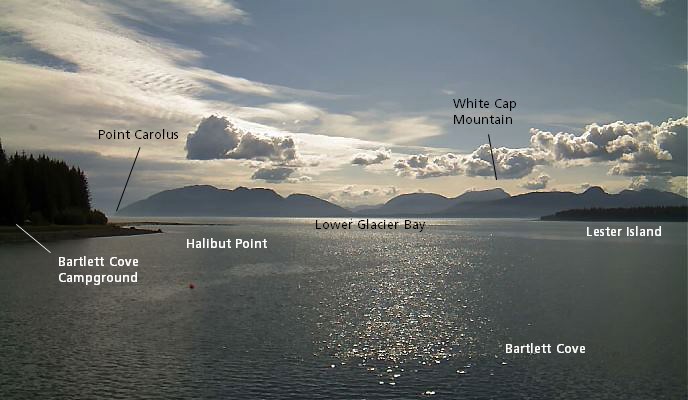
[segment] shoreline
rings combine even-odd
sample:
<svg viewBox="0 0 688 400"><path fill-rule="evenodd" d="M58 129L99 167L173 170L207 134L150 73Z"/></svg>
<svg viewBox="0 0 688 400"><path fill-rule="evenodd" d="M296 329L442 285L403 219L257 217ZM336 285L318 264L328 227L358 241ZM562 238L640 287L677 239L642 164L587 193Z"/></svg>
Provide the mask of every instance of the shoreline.
<svg viewBox="0 0 688 400"><path fill-rule="evenodd" d="M106 225L55 225L35 226L29 225L21 227L39 241L46 242L61 240L83 239L88 238L105 237L132 236L159 233L163 230L153 230L130 227L128 228L114 224ZM13 243L29 242L33 240L15 226L0 226L0 244Z"/></svg>
<svg viewBox="0 0 688 400"><path fill-rule="evenodd" d="M174 226L232 226L236 224L232 223L198 223L176 222L150 221L127 221L123 222L113 222L109 224L120 227L135 226Z"/></svg>

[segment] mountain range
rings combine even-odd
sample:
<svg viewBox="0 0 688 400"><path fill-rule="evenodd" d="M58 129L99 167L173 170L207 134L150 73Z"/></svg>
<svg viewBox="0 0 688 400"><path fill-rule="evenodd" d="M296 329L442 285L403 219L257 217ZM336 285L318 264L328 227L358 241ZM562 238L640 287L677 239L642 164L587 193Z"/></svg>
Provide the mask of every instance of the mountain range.
<svg viewBox="0 0 688 400"><path fill-rule="evenodd" d="M118 212L118 215L133 216L249 216L284 217L316 217L325 216L340 217L352 215L351 211L316 197L304 194L292 194L286 197L282 197L271 189L239 187L233 190L221 189L207 185L195 185L159 192L143 200L132 203Z"/></svg>
<svg viewBox="0 0 688 400"><path fill-rule="evenodd" d="M586 208L617 208L651 206L686 206L688 199L675 193L646 189L638 191L625 190L617 194L611 194L598 187L591 187L582 193L564 192L533 192L512 196L500 189L467 192L452 198L432 193L415 193L399 195L382 204L347 209L314 196L303 194L292 194L284 198L271 189L239 187L235 189L220 189L207 185L197 185L163 191L131 204L119 211L118 215L125 216L251 216L274 217L341 217L368 216L372 217L415 216L429 217L534 218L564 210Z"/></svg>
<svg viewBox="0 0 688 400"><path fill-rule="evenodd" d="M383 204L375 206L368 206L364 208L358 208L356 212L372 216L387 216L413 214L427 214L438 213L446 210L451 207L469 203L479 203L508 198L511 196L500 188L481 191L468 191L456 197L450 198L438 194L430 193L415 193L403 194L395 197Z"/></svg>

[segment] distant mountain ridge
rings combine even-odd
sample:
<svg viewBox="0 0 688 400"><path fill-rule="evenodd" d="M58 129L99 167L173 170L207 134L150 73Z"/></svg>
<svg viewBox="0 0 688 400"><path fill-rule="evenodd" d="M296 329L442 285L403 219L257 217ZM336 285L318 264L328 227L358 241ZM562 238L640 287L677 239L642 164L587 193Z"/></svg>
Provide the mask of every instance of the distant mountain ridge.
<svg viewBox="0 0 688 400"><path fill-rule="evenodd" d="M384 216L412 214L430 214L440 212L456 205L473 202L481 202L502 199L510 197L510 195L500 188L480 191L468 191L456 197L450 198L438 194L430 193L415 193L403 194L395 197L383 204L376 207L370 207L358 211L359 213L372 216Z"/></svg>
<svg viewBox="0 0 688 400"><path fill-rule="evenodd" d="M316 197L304 194L291 194L285 198L270 189L259 188L251 189L244 187L239 187L233 190L227 189L219 189L213 186L205 185L197 185L163 191L124 207L118 214L125 216L259 216L282 217L317 217L322 216L343 217L351 215L351 211Z"/></svg>
<svg viewBox="0 0 688 400"><path fill-rule="evenodd" d="M163 191L124 207L118 214L122 216L243 216L266 217L393 217L397 216L487 218L536 218L569 209L642 207L647 206L686 206L688 199L677 194L649 189L637 191L625 190L617 194L610 194L598 187L592 187L582 193L564 192L534 192L512 196L501 189L467 192L453 198L431 193L414 193L398 195L380 206L368 206L352 211L314 196L303 194L292 194L284 198L271 189L239 187L235 189L220 189L207 185L197 185Z"/></svg>
<svg viewBox="0 0 688 400"><path fill-rule="evenodd" d="M591 187L582 193L564 192L533 192L493 201L477 203L466 203L453 206L435 215L447 217L518 218L526 218L539 217L570 209L601 208L621 208L651 206L682 206L687 204L688 199L675 193L661 191L650 189L644 189L639 191L625 190L617 194L609 194L599 187Z"/></svg>

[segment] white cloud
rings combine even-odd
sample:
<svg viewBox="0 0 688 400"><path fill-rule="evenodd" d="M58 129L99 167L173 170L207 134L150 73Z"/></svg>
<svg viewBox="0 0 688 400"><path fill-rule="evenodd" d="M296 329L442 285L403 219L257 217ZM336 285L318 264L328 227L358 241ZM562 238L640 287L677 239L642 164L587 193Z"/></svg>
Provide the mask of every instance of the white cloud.
<svg viewBox="0 0 688 400"><path fill-rule="evenodd" d="M379 115L373 112L348 114L324 113L303 127L318 133L330 136L338 136L369 139L387 143L402 144L412 144L424 139L440 135L444 132L441 127L426 116L418 116L412 117L402 116Z"/></svg>
<svg viewBox="0 0 688 400"><path fill-rule="evenodd" d="M649 176L634 176L631 180L628 188L632 190L653 189L663 191L675 192L684 196L688 196L687 183L687 177Z"/></svg>
<svg viewBox="0 0 688 400"><path fill-rule="evenodd" d="M397 160L394 167L398 174L404 176L412 176L416 178L430 178L435 177L457 175L490 177L494 175L494 169L492 164L489 146L486 144L481 146L472 153L465 155L459 155L450 153L434 156L420 154ZM500 178L509 179L518 179L530 174L535 166L548 163L544 154L532 148L513 149L502 147L493 149L497 174Z"/></svg>
<svg viewBox="0 0 688 400"><path fill-rule="evenodd" d="M352 185L349 185L336 189L326 193L321 196L324 199L338 204L347 206L380 204L399 194L399 190L396 186L378 187L363 187Z"/></svg>
<svg viewBox="0 0 688 400"><path fill-rule="evenodd" d="M522 184L521 186L526 189L533 190L538 190L545 189L548 185L551 179L549 175L545 174L541 174L535 178L529 180Z"/></svg>
<svg viewBox="0 0 688 400"><path fill-rule="evenodd" d="M225 118L219 117L214 115L202 120L194 132L189 134L186 141L187 159L198 160L222 159L227 158L227 153L236 148L243 133Z"/></svg>
<svg viewBox="0 0 688 400"><path fill-rule="evenodd" d="M611 175L686 175L686 158L688 116L676 120L670 119L657 126L648 122L630 123L619 121L601 126L596 124L588 125L580 136L568 133L553 133L531 128L531 147L547 153L556 161L584 160L589 161L615 161L610 170Z"/></svg>
<svg viewBox="0 0 688 400"><path fill-rule="evenodd" d="M290 137L265 136L243 131L230 122L227 118L211 115L201 121L195 131L187 136L187 159L203 160L218 159L237 159L274 162L282 164L297 164L297 151L294 139Z"/></svg>
<svg viewBox="0 0 688 400"><path fill-rule="evenodd" d="M499 178L510 179L515 179L523 177L531 173L536 165L543 165L548 163L546 155L539 151L531 148L518 148L514 149L503 147L493 149L496 171ZM466 166L466 175L471 176L493 176L494 172L489 149L489 145L484 144L466 158L464 162Z"/></svg>
<svg viewBox="0 0 688 400"><path fill-rule="evenodd" d="M265 161L271 161L281 163L291 163L297 161L297 152L295 142L292 137L267 137L254 134L250 132L247 132L242 135L237 147L226 154L226 158L237 159L247 159Z"/></svg>
<svg viewBox="0 0 688 400"><path fill-rule="evenodd" d="M688 116L675 120L671 119L659 125L654 125L648 122L632 123L616 122L604 125L591 124L587 126L581 135L562 132L556 134L531 128L530 148L508 148L504 147L493 149L496 169L500 179L518 179L529 175L536 166L543 165L565 166L571 162L602 163L611 165L609 174L630 176L643 175L658 175L687 176ZM435 155L427 154L411 155L397 160L394 164L394 168L398 175L419 178L428 178L457 175L490 177L494 173L489 146L485 143L469 154L460 154L448 153ZM528 186L547 186L547 181L523 183Z"/></svg>
<svg viewBox="0 0 688 400"><path fill-rule="evenodd" d="M461 163L461 158L455 154L449 153L444 155L434 156L429 156L425 154L412 155L404 159L400 159L395 162L394 167L398 175L405 176L412 176L419 179L443 176L458 175L464 172Z"/></svg>
<svg viewBox="0 0 688 400"><path fill-rule="evenodd" d="M653 13L658 16L664 15L664 11L661 7L665 0L639 0L639 3L642 8Z"/></svg>
<svg viewBox="0 0 688 400"><path fill-rule="evenodd" d="M183 0L157 0L148 3L149 9L162 10L169 8L165 5L169 5L190 15L212 21L216 21L229 20L229 21L244 20L248 18L248 14L229 1L217 0L195 0L191 2ZM135 3L140 4L140 2Z"/></svg>
<svg viewBox="0 0 688 400"><path fill-rule="evenodd" d="M317 107L301 102L291 102L287 103L270 103L255 107L239 107L232 110L232 115L244 119L261 122L272 123L278 123L296 125L315 120L326 113L325 111Z"/></svg>
<svg viewBox="0 0 688 400"><path fill-rule="evenodd" d="M387 149L383 148L379 148L373 152L359 153L355 154L353 160L352 158L351 164L356 165L366 166L375 164L379 164L391 157L391 151Z"/></svg>

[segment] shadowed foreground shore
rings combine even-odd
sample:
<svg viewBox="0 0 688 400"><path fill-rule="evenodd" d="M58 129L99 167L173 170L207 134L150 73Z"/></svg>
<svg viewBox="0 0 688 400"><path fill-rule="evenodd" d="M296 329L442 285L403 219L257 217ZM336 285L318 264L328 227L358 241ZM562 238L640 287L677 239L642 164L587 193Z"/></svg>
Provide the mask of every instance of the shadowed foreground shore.
<svg viewBox="0 0 688 400"><path fill-rule="evenodd" d="M159 233L163 232L160 230L152 230L108 224L109 225L57 225L35 226L28 225L21 227L24 229L39 241L50 241L101 237L128 236ZM29 237L15 226L2 226L0 229L0 244L5 243L11 243L31 241Z"/></svg>

